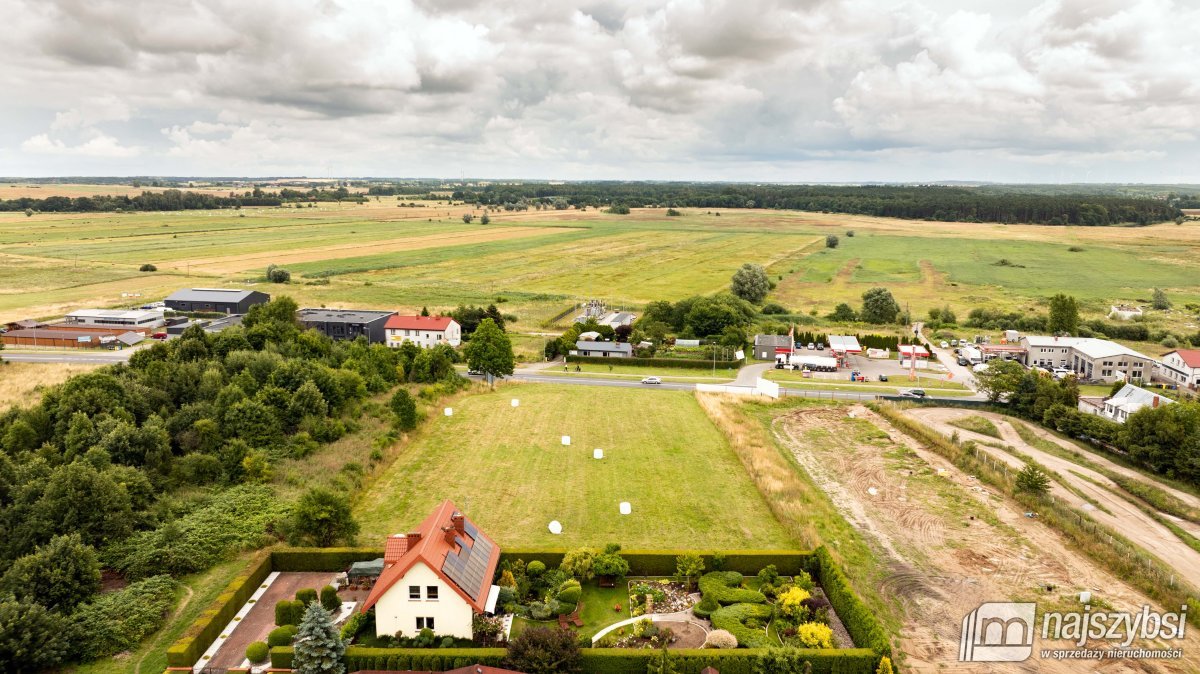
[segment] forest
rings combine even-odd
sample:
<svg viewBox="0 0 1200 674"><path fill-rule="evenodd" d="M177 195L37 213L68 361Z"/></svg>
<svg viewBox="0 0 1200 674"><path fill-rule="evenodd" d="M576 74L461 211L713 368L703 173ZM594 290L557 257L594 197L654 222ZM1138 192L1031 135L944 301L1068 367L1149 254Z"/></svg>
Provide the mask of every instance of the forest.
<svg viewBox="0 0 1200 674"><path fill-rule="evenodd" d="M455 191L454 199L493 206L532 201L562 206L686 207L712 209L761 208L827 212L926 220L1096 226L1123 224L1143 225L1172 220L1182 216L1180 209L1164 200L1110 195L1076 194L997 193L983 188L936 186L849 186L612 182L500 185Z"/></svg>
<svg viewBox="0 0 1200 674"><path fill-rule="evenodd" d="M172 189L156 192L147 191L135 196L115 195L102 195L77 197L53 196L42 198L23 197L0 201L0 212L25 211L29 213L157 211L204 210L213 209L239 209L243 207L279 206L285 203L329 201L361 201L363 197L351 193L343 186L331 190L317 189L302 190L283 188L275 192L268 192L258 188L240 193L230 192L227 197L207 192L184 191Z"/></svg>
<svg viewBox="0 0 1200 674"><path fill-rule="evenodd" d="M191 328L180 338L136 352L128 362L76 376L46 391L39 403L0 414L0 574L0 627L0 671L34 671L66 662L102 658L128 649L159 627L176 599L176 577L207 569L239 549L257 548L283 538L298 544L312 544L315 533L269 486L277 463L303 457L357 429L367 399L408 380L454 388L466 381L454 374L452 349L391 348L358 342L335 342L314 331L302 331L295 320L296 302L282 297L252 308L242 325L213 335ZM126 588L101 594L101 568L117 572Z"/></svg>

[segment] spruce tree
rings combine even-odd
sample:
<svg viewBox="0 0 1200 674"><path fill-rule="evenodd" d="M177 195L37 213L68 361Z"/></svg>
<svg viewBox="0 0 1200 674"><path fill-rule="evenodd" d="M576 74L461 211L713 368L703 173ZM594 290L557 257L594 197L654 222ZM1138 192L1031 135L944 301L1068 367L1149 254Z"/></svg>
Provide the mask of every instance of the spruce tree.
<svg viewBox="0 0 1200 674"><path fill-rule="evenodd" d="M295 642L293 667L296 674L346 674L343 659L345 647L338 630L334 627L330 613L317 602L312 602L308 606L298 631Z"/></svg>

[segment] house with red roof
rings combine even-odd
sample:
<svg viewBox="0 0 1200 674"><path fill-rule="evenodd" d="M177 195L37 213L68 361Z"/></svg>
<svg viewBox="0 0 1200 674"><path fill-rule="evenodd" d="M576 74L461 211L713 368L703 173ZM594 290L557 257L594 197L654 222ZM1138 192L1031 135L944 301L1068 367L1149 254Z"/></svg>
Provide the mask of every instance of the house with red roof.
<svg viewBox="0 0 1200 674"><path fill-rule="evenodd" d="M1156 373L1160 378L1177 385L1193 389L1200 387L1200 349L1180 349L1165 354L1158 366Z"/></svg>
<svg viewBox="0 0 1200 674"><path fill-rule="evenodd" d="M499 560L500 548L447 499L411 533L390 536L385 545L384 568L362 608L362 613L374 608L377 635L394 635L399 632L411 636L427 628L440 636L472 638L473 615L494 612L499 588L492 583Z"/></svg>
<svg viewBox="0 0 1200 674"><path fill-rule="evenodd" d="M398 347L408 340L424 348L429 348L444 343L456 348L461 342L461 326L453 319L447 316L392 315L385 324L386 344L392 347Z"/></svg>

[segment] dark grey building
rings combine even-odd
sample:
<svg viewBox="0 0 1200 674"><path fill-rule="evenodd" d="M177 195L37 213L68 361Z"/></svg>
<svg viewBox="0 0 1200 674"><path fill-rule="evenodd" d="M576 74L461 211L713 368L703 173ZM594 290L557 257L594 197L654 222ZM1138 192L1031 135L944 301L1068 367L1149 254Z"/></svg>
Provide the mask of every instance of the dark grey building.
<svg viewBox="0 0 1200 674"><path fill-rule="evenodd" d="M784 349L790 351L794 348L791 335L777 335L759 334L755 336L754 345L754 357L759 360L774 361L776 358L777 349Z"/></svg>
<svg viewBox="0 0 1200 674"><path fill-rule="evenodd" d="M396 312L359 310L321 309L304 308L297 313L298 321L306 328L312 328L336 340L354 340L360 335L365 335L370 343L386 343L385 322Z"/></svg>
<svg viewBox="0 0 1200 674"><path fill-rule="evenodd" d="M626 358L632 356L632 345L625 343L590 341L577 341L575 355L590 357Z"/></svg>
<svg viewBox="0 0 1200 674"><path fill-rule="evenodd" d="M191 288L179 290L167 297L164 301L166 308L182 312L216 312L230 314L246 314L251 306L268 302L270 298L268 294L258 291L234 289Z"/></svg>

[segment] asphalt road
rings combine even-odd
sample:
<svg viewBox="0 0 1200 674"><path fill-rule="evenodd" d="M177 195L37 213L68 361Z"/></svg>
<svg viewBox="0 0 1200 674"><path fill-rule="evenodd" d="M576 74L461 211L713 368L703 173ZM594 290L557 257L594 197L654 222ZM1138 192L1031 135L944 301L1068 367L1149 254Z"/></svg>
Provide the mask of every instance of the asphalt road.
<svg viewBox="0 0 1200 674"><path fill-rule="evenodd" d="M118 351L30 351L25 352L6 350L0 351L0 359L15 362L50 363L72 363L111 364L126 362L135 350L129 349Z"/></svg>

